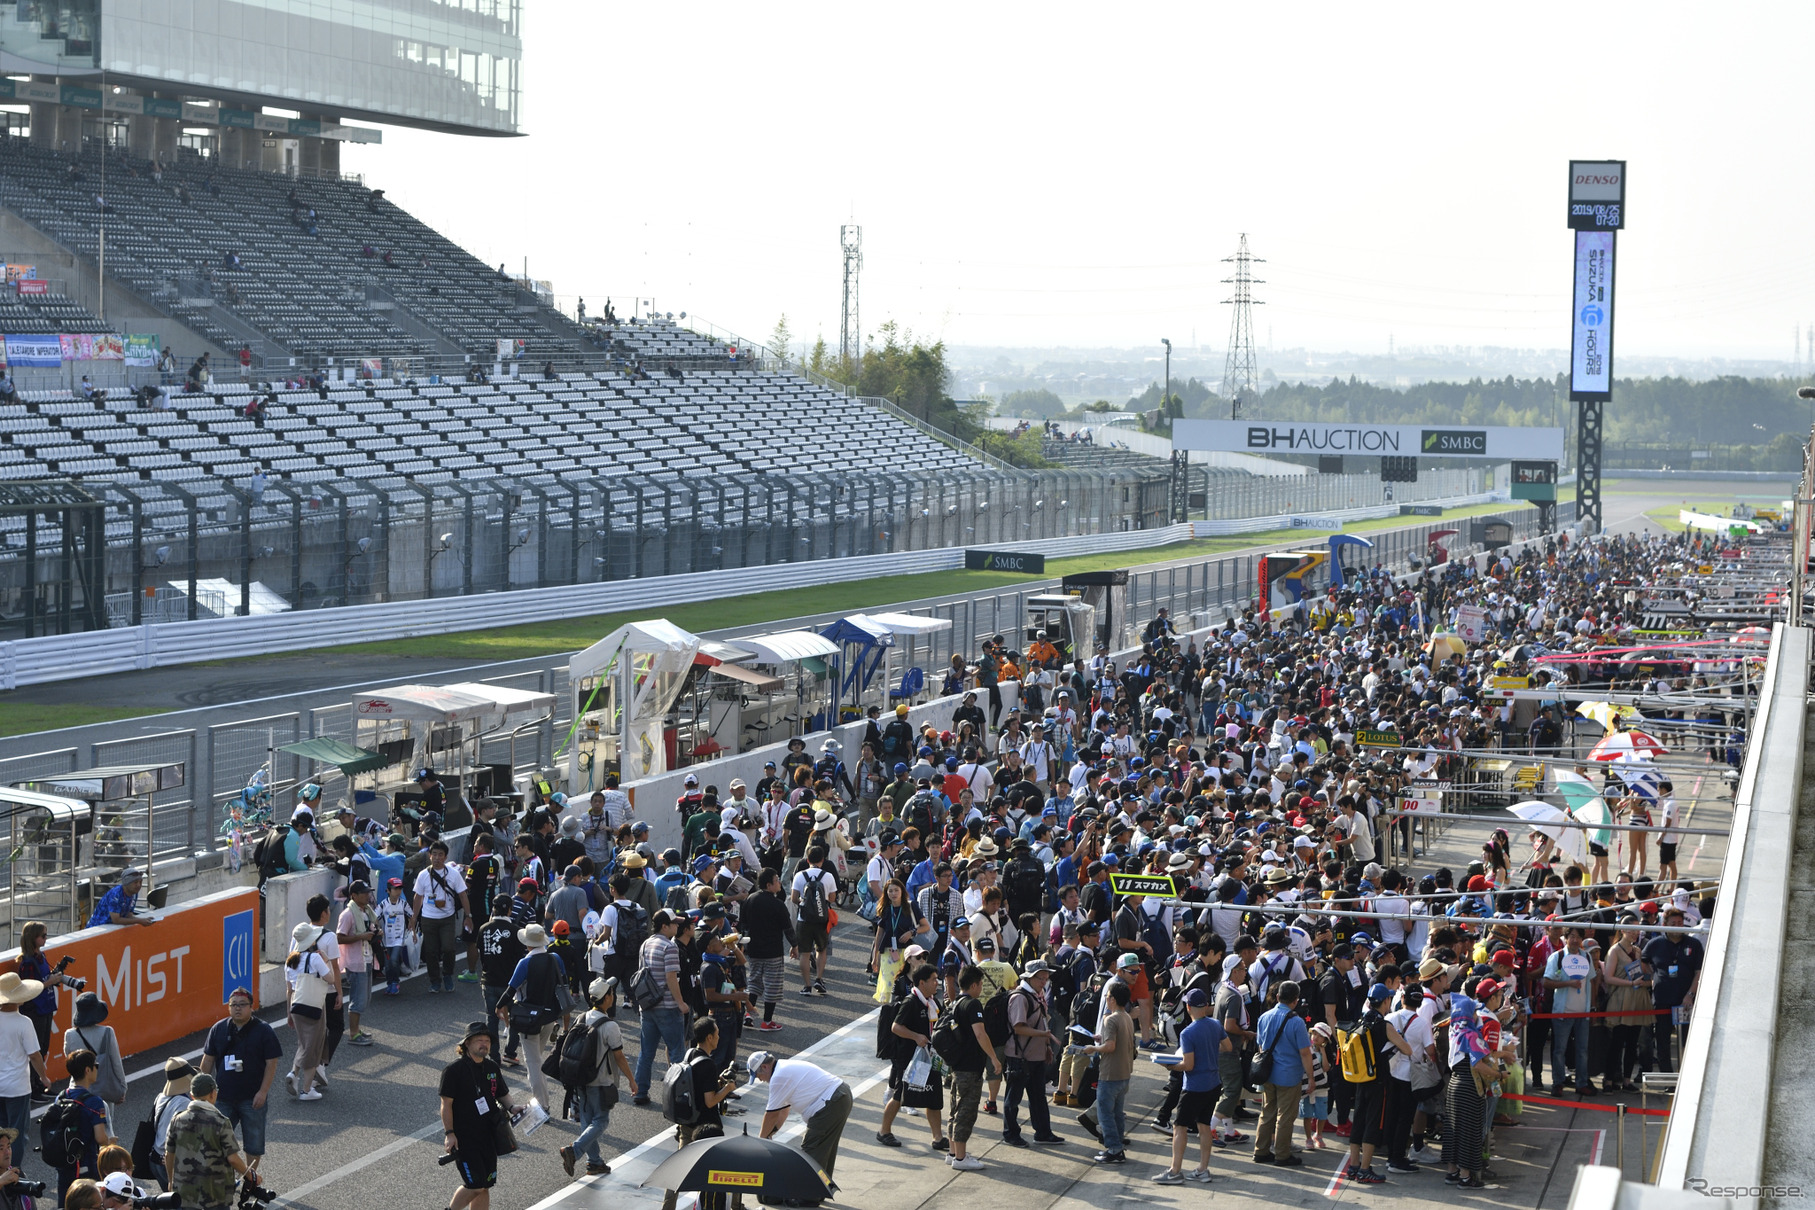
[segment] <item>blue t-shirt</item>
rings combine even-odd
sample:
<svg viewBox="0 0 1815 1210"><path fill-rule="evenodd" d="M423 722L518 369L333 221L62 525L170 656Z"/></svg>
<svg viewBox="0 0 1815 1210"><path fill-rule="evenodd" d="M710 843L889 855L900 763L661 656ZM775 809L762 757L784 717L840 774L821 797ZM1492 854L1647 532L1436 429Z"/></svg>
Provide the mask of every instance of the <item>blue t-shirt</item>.
<svg viewBox="0 0 1815 1210"><path fill-rule="evenodd" d="M95 927L112 924L111 918L114 914L132 915L136 904L136 896L128 894L123 885L117 885L105 893L89 919L87 927Z"/></svg>
<svg viewBox="0 0 1815 1210"><path fill-rule="evenodd" d="M1309 1031L1303 1019L1284 1004L1275 1006L1261 1017L1258 1029L1258 1044L1262 1049L1270 1048L1274 1057L1272 1069L1268 1082L1277 1085L1297 1086L1303 1081L1304 1073L1301 1051L1310 1047Z"/></svg>
<svg viewBox="0 0 1815 1210"><path fill-rule="evenodd" d="M1207 1016L1188 1025L1180 1035L1181 1051L1192 1056L1192 1069L1183 1073L1183 1089L1188 1092L1210 1092L1220 1087L1221 1081L1218 1054L1227 1033L1213 1017Z"/></svg>

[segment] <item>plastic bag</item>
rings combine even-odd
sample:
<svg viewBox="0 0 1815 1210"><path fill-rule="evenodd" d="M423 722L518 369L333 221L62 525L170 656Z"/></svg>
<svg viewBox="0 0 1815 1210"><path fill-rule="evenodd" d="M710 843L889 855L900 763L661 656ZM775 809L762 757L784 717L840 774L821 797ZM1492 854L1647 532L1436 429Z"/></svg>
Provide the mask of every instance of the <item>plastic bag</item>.
<svg viewBox="0 0 1815 1210"><path fill-rule="evenodd" d="M892 957L886 949L881 955L879 961L879 970L873 998L878 1003L886 1004L891 1000L895 983L904 961L898 957Z"/></svg>
<svg viewBox="0 0 1815 1210"><path fill-rule="evenodd" d="M918 1046L904 1073L903 1080L908 1087L916 1089L930 1089L934 1070L934 1058L929 1048Z"/></svg>

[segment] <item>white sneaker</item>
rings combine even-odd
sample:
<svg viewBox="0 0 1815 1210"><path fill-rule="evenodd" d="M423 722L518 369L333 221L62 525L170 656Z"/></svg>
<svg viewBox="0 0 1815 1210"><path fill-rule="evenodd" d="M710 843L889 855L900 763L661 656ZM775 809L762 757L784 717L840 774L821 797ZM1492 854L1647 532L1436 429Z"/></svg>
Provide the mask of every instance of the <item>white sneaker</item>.
<svg viewBox="0 0 1815 1210"><path fill-rule="evenodd" d="M287 1090L293 1097L297 1095L297 1090L294 1069L286 1072L284 1078Z"/></svg>
<svg viewBox="0 0 1815 1210"><path fill-rule="evenodd" d="M321 1091L312 1088L308 1091L299 1095L296 1100L305 1102L312 1101L317 1101L323 1099L323 1095Z"/></svg>
<svg viewBox="0 0 1815 1210"><path fill-rule="evenodd" d="M329 1087L329 1082L326 1075L326 1066L318 1066L315 1072L315 1076L314 1083L324 1090Z"/></svg>
<svg viewBox="0 0 1815 1210"><path fill-rule="evenodd" d="M1441 1161L1441 1152L1432 1150L1428 1146L1415 1152L1411 1156L1414 1162L1422 1164L1435 1164Z"/></svg>
<svg viewBox="0 0 1815 1210"><path fill-rule="evenodd" d="M975 1157L967 1155L963 1159L950 1159L950 1166L956 1171L980 1171L984 1169L985 1165Z"/></svg>

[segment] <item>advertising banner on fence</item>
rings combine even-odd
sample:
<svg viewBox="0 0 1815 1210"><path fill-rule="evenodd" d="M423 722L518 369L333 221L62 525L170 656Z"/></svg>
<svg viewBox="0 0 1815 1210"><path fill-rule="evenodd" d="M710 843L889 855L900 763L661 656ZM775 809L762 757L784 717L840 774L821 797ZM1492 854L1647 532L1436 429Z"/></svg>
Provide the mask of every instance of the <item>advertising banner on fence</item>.
<svg viewBox="0 0 1815 1210"><path fill-rule="evenodd" d="M141 1053L207 1028L225 1015L225 998L238 986L258 994L258 891L243 887L189 901L160 914L150 926L114 926L89 929L47 941L46 950L53 962L70 955L74 960L66 974L83 979L111 1010L107 1022L116 1031L123 1056ZM63 1077L61 1038L70 1025L74 996L60 993L48 1060L53 1076ZM12 970L19 953L15 949L0 957L0 965Z"/></svg>
<svg viewBox="0 0 1815 1210"><path fill-rule="evenodd" d="M147 368L153 367L157 364L159 353L158 339L156 334L130 334L125 338L124 359L129 367Z"/></svg>
<svg viewBox="0 0 1815 1210"><path fill-rule="evenodd" d="M16 288L17 294L22 296L37 295L48 295L50 283L46 280L19 278L13 283Z"/></svg>
<svg viewBox="0 0 1815 1210"><path fill-rule="evenodd" d="M1515 458L1561 459L1565 432L1559 427L1481 427L1324 423L1283 420L1261 421L1183 419L1173 423L1174 450L1209 450L1252 454L1369 455L1388 457L1436 457L1500 460Z"/></svg>
<svg viewBox="0 0 1815 1210"><path fill-rule="evenodd" d="M124 342L118 334L104 333L92 336L92 358L98 360L123 360L125 355Z"/></svg>
<svg viewBox="0 0 1815 1210"><path fill-rule="evenodd" d="M59 368L63 361L59 338L55 335L37 334L7 334L5 338L6 358L8 366L16 367Z"/></svg>
<svg viewBox="0 0 1815 1210"><path fill-rule="evenodd" d="M35 279L37 274L35 265L12 263L6 263L4 269L6 282L10 283L24 279Z"/></svg>

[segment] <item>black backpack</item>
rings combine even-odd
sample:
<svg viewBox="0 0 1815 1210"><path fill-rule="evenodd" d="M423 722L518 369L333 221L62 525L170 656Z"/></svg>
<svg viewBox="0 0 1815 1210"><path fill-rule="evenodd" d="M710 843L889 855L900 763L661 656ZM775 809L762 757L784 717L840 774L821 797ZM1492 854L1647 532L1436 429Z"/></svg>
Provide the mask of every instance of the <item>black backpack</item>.
<svg viewBox="0 0 1815 1210"><path fill-rule="evenodd" d="M931 1038L932 1049L947 1065L955 1069L958 1063L967 1058L970 1048L966 1043L963 1027L959 1023L959 1011L966 998L961 998L953 1008L942 1015L935 1026Z"/></svg>
<svg viewBox="0 0 1815 1210"><path fill-rule="evenodd" d="M45 1163L56 1169L72 1169L76 1167L84 1151L80 1135L84 1128L84 1112L82 1106L65 1092L55 1099L45 1112L40 1122L40 1151Z"/></svg>
<svg viewBox="0 0 1815 1210"><path fill-rule="evenodd" d="M635 963L643 944L651 935L650 917L640 904L630 903L618 903L617 924L613 928L614 953L621 964Z"/></svg>
<svg viewBox="0 0 1815 1210"><path fill-rule="evenodd" d="M681 1062L670 1065L664 1077L661 1090L661 1107L664 1118L675 1125L694 1125L700 1117L701 1108L695 1097L694 1065L705 1060L707 1056L694 1049Z"/></svg>
<svg viewBox="0 0 1815 1210"><path fill-rule="evenodd" d="M251 860L261 880L265 880L285 872L286 865L283 848L284 834L288 829L272 825L256 840L251 851Z"/></svg>
<svg viewBox="0 0 1815 1210"><path fill-rule="evenodd" d="M562 1041L559 1053L559 1081L564 1088L572 1091L590 1086L603 1067L607 1057L602 1048L599 1027L585 1024L583 1018L571 1027Z"/></svg>
<svg viewBox="0 0 1815 1210"><path fill-rule="evenodd" d="M1006 1044L1012 1034L1008 1011L1009 999L1011 992L1007 989L997 990L983 1006L983 1021L985 1032L994 1047L1000 1047Z"/></svg>
<svg viewBox="0 0 1815 1210"><path fill-rule="evenodd" d="M824 871L817 867L807 867L798 908L798 922L805 924L823 924L829 920L829 906L823 883Z"/></svg>
<svg viewBox="0 0 1815 1210"><path fill-rule="evenodd" d="M1009 900L1017 905L1034 905L1037 911L1044 907L1047 884L1045 869L1038 860L1030 857L1018 858L1012 862L1008 872L1007 889Z"/></svg>

